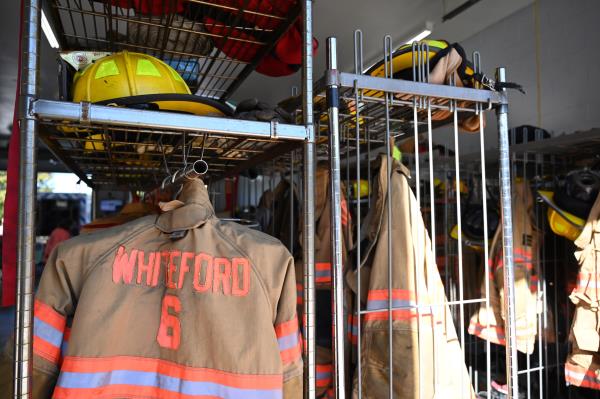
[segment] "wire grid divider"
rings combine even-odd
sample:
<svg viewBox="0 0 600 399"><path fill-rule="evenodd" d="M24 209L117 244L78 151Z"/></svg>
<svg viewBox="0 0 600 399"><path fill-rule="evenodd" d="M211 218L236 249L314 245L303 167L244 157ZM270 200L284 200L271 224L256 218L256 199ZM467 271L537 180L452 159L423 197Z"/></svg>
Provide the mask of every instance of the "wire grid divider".
<svg viewBox="0 0 600 399"><path fill-rule="evenodd" d="M446 298L434 298L433 303L426 305L392 306L390 293L388 306L376 311L388 313L389 355L386 366L388 376L387 397L394 397L393 379L397 378L392 360L392 311L407 310L418 315L419 328L424 328L421 320L427 311L438 312L446 306L450 306L473 387L491 397L492 357L495 362L495 372L505 364L497 349L492 356L491 344L466 334L468 319L474 308L485 302L489 308L490 288L486 282L484 292L477 298L465 298L464 288L466 276L463 270L461 226L460 190L445 189L440 193L436 188L436 180L444 181L447 188L459 187L464 177L480 182L476 185L483 210L485 227L482 266L485 276L489 275L488 264L487 203L486 146L484 140L485 111L496 105L506 104L505 93L429 84L426 63L412 63L423 66L418 71L412 70L416 81L401 81L392 79L391 64L394 49L389 36L384 39L385 77L375 77L363 75L362 32L355 31L355 74L344 73L332 68L326 71L324 80L328 90L337 89L339 101L318 101L315 105L316 130L323 135L340 127L339 152L346 155L345 169L340 174L346 177L346 188L359 179L365 179L372 189L372 162L381 151L390 158L392 142L413 143L414 153L403 153L403 162L411 167L411 183L431 238L431 250L438 261L446 291ZM468 166L461 161L458 121L472 116L479 120L479 160ZM343 397L353 391L358 398L364 394L361 367L361 324L360 319L356 329L357 336L356 382L349 385L336 380L336 397ZM361 232L361 218L373 205L370 191L368 198L348 199L356 225L355 236ZM453 128L454 148L440 150L434 145L433 128L450 124ZM361 257L365 251L359 239L354 255L357 265L333 264L340 275L343 267L358 269L357 287L362 287L360 268ZM427 45L417 44L413 47L414 57L429 59ZM455 221L458 225L458 242L448 241L448 234ZM337 356L345 350L334 335L334 352ZM444 365L434 362L434 381L439 376ZM390 253L388 268L389 282L391 278L394 261ZM359 318L374 311L358 307ZM480 56L476 54L476 70L481 71ZM333 235L334 252L341 243ZM439 395L444 396L436 382L434 389ZM428 149L422 152L418 143L425 143ZM388 202L386 214L390 217L392 205ZM332 193L339 193L339 188L332 183ZM343 334L345 329L335 328L335 334ZM356 295L356 302L361 304L361 292ZM338 210L341 203L335 202L331 207ZM424 353L418 353L420 368ZM421 379L414 384L421 385L426 383ZM332 50L329 40L328 55ZM340 111L337 116L332 107ZM514 318L506 324L514 323ZM334 195L334 201L340 200ZM463 397L469 397L465 391Z"/></svg>
<svg viewBox="0 0 600 399"><path fill-rule="evenodd" d="M540 238L540 243L534 267L540 277L536 287L540 306L537 316L538 338L534 352L530 355L520 354L519 381L526 399L535 398L558 397L565 398L600 397L599 393L584 392L579 388L566 386L564 372L565 363L569 350L569 338L574 308L569 296L577 281L578 264L573 254L575 248L572 242L553 233L547 218L548 207L541 199L538 190L554 191L560 178L564 177L569 171L592 166L597 163L597 152L600 148L600 143L594 131L579 132L568 136L546 137L541 129L532 129L525 128L519 137L515 131L511 136L513 175L513 181L527 181L536 200L533 208L534 222Z"/></svg>
<svg viewBox="0 0 600 399"><path fill-rule="evenodd" d="M226 100L256 68L278 41L299 18L303 2L287 3L273 3L273 7L253 6L247 1L233 5L230 1L176 0L157 2L150 0L44 0L44 8L49 22L56 34L61 50L76 50L116 52L122 50L141 52L160 58L173 67L184 79L197 95Z"/></svg>
<svg viewBox="0 0 600 399"><path fill-rule="evenodd" d="M86 106L77 104L38 100L34 107L41 124L40 137L50 150L75 173L90 186L119 187L142 190L157 186L163 178L186 164L202 158L209 163L209 177L214 180L240 171L251 162L266 161L299 146L306 135L306 129L302 126L175 114L164 112L135 110L89 105L89 112L93 120L96 109L108 116L92 121L81 121L76 115ZM114 116L117 112L125 116L118 120ZM143 126L140 121L148 121Z"/></svg>

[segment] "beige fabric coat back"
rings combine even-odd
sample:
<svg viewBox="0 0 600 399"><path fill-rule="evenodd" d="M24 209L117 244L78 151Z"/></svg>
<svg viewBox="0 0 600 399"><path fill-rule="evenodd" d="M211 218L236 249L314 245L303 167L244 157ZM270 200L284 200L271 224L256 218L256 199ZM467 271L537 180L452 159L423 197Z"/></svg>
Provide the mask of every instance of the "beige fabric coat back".
<svg viewBox="0 0 600 399"><path fill-rule="evenodd" d="M278 240L231 222L222 222L215 217L202 181L191 181L185 185L179 201L169 203L162 207L170 210L158 216L148 216L121 226L77 237L58 246L45 268L35 300L33 398L179 398L204 397L233 399L266 398L302 398L302 372L301 341L297 322L294 264L289 253ZM10 392L12 385L10 365L0 372L0 390Z"/></svg>
<svg viewBox="0 0 600 399"><path fill-rule="evenodd" d="M576 306L569 339L571 344L571 349L565 367L566 381L570 384L600 390L600 253L600 195L599 195L588 217L587 222L581 234L575 242L577 249L575 255L579 263L579 272L577 280L577 285L570 296L571 300Z"/></svg>
<svg viewBox="0 0 600 399"><path fill-rule="evenodd" d="M391 250L388 245L387 189L388 185L387 170L389 164L383 155L380 159L379 174L374 183L372 207L365 220L363 235L371 242L364 251L361 269L361 309L370 311L362 319L361 344L361 375L355 378L353 397L357 397L357 379L362 378L362 398L388 398L389 376L389 336L388 329L390 313L387 309L389 298L388 262L391 262L391 286L392 306L398 309L391 312L392 324L393 392L395 398L404 399L415 398L473 398L474 394L449 309L440 277L431 248L431 242L423 222L419 207L408 183L409 172L405 167L394 161L390 166L389 183L391 187ZM358 288L356 271L352 271L347 277L355 292ZM442 306L429 306L435 303Z"/></svg>
<svg viewBox="0 0 600 399"><path fill-rule="evenodd" d="M538 315L542 308L542 304L538 296L538 286L539 278L536 268L536 258L538 254L539 234L533 223L533 197L527 181L517 181L513 187L513 240L515 291L516 325L517 334L516 341L518 351L528 354L533 353L538 329ZM490 261L489 270L491 274L483 279L489 278L490 300L490 308L483 302L477 312L472 316L468 331L472 334L496 344L506 345L505 337L504 282L504 274L502 240L502 225L500 224L492 240L489 253ZM482 295L485 296L485 279L481 286Z"/></svg>

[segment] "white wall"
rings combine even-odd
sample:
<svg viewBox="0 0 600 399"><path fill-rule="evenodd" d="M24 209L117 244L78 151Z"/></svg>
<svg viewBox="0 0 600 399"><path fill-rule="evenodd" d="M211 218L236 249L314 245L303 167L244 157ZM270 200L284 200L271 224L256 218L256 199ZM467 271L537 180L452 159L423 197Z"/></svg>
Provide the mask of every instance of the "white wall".
<svg viewBox="0 0 600 399"><path fill-rule="evenodd" d="M600 14L600 0L539 0L540 19L541 93L541 126L555 135L600 127L600 81L596 74L600 69L600 54L597 43L600 33L598 18ZM528 92L525 96L517 92L510 93L509 126L514 127L525 124L536 125L538 120L536 108L536 80L534 7L530 5L463 41L467 53L477 50L481 53L484 70L493 76L495 66L506 66L508 80L522 84ZM497 132L494 113L489 113L487 117L486 147L495 147L497 143ZM463 134L461 138L461 153L478 151L479 142L476 137ZM448 129L440 129L436 134L438 141L450 144Z"/></svg>

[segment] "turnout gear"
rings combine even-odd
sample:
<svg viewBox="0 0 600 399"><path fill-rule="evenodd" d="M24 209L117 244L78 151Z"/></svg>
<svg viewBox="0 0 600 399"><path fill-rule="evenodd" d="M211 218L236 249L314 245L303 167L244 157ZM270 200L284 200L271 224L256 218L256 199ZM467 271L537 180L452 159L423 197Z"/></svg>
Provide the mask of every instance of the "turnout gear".
<svg viewBox="0 0 600 399"><path fill-rule="evenodd" d="M44 271L35 301L33 398L180 398L187 397L236 398L302 398L302 369L301 342L296 314L295 276L292 257L279 241L262 233L216 218L203 181L189 181L184 186L179 200L163 204L164 213L159 216L148 216L118 227L80 236L59 245L52 255ZM5 392L12 390L11 371L0 371L0 387Z"/></svg>
<svg viewBox="0 0 600 399"><path fill-rule="evenodd" d="M420 213L419 207L408 183L409 171L399 163L381 156L378 177L373 183L372 206L365 219L360 238L368 240L361 262L361 308L371 312L362 316L361 345L362 376L355 376L353 398L358 396L357 378L362 378L362 397L366 399L388 397L388 371L390 366L388 320L392 316L393 342L391 359L394 373L393 384L393 396L401 399L422 397L475 398L465 364L457 360L463 358L462 353L446 300L444 289L431 249L431 242ZM347 275L348 284L357 292L357 271L350 271ZM388 225L387 208L388 200L391 205L391 226ZM388 308L390 285L394 310L390 312ZM388 263L391 259L392 282L388 281ZM388 233L392 235L392 248L388 248ZM391 185L391 198L387 198L388 183ZM355 323L351 322L351 332Z"/></svg>
<svg viewBox="0 0 600 399"><path fill-rule="evenodd" d="M574 242L577 248L575 255L579 264L579 273L577 279L577 285L569 297L576 307L569 338L571 349L565 365L565 379L570 384L593 389L600 390L600 327L598 323L600 304L600 296L598 288L600 284L600 195L598 195L590 213L582 233Z"/></svg>
<svg viewBox="0 0 600 399"><path fill-rule="evenodd" d="M533 223L533 196L526 180L515 183L513 190L513 250L515 285L516 327L517 334L516 341L517 349L521 352L528 354L533 353L537 330L537 320L542 304L538 296L538 287L539 277L535 265L535 258L538 252L539 234ZM504 273L502 239L502 227L500 222L490 246L489 276L485 276L481 284L481 291L485 296L485 278L489 278L490 309L483 302L479 309L471 318L468 332L481 338L500 345L505 345L505 329L504 322L506 315L504 307Z"/></svg>

